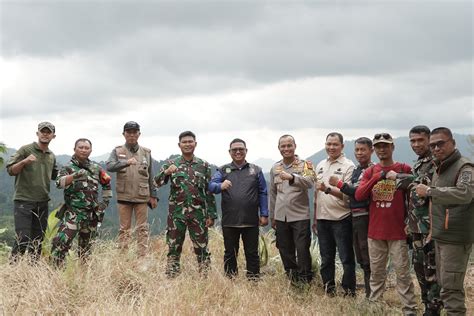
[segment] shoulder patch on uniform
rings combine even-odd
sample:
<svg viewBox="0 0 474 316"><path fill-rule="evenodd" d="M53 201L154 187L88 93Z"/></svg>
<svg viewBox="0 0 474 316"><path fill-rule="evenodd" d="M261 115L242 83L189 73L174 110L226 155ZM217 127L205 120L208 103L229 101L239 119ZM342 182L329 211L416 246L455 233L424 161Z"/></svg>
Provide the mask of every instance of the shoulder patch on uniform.
<svg viewBox="0 0 474 316"><path fill-rule="evenodd" d="M470 171L464 171L462 172L461 173L459 179L460 182L469 184L471 182L472 176L472 172Z"/></svg>

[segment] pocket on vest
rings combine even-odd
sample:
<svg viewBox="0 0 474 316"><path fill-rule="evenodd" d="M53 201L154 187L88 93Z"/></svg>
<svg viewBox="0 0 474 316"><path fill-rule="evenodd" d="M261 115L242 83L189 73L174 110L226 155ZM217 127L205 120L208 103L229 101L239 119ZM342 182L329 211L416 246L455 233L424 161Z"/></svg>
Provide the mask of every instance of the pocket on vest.
<svg viewBox="0 0 474 316"><path fill-rule="evenodd" d="M117 181L116 186L116 190L118 193L122 193L125 192L125 182L123 181Z"/></svg>
<svg viewBox="0 0 474 316"><path fill-rule="evenodd" d="M141 183L139 184L139 188L138 192L139 196L148 196L149 194L149 187L148 183Z"/></svg>

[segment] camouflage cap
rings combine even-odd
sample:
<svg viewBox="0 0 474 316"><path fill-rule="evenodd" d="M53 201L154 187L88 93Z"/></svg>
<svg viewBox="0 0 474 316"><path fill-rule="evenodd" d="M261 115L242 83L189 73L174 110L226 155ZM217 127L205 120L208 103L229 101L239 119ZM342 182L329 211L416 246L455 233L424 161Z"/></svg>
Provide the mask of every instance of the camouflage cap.
<svg viewBox="0 0 474 316"><path fill-rule="evenodd" d="M124 131L132 129L140 130L140 125L136 122L132 121L128 121L130 122L125 123L123 130Z"/></svg>
<svg viewBox="0 0 474 316"><path fill-rule="evenodd" d="M52 123L48 122L44 121L46 122L42 122L38 124L38 131L40 131L45 128L49 129L52 133L55 133L55 127Z"/></svg>
<svg viewBox="0 0 474 316"><path fill-rule="evenodd" d="M393 144L393 139L391 135L387 133L378 133L374 135L373 144L374 145L378 144L379 143L384 143Z"/></svg>

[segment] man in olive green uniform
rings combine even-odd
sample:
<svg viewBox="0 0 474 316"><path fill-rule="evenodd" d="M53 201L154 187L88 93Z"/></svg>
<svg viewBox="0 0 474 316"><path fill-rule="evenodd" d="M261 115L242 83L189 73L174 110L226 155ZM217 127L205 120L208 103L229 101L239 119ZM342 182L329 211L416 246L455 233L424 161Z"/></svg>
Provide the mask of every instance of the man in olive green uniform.
<svg viewBox="0 0 474 316"><path fill-rule="evenodd" d="M132 120L124 124L123 135L126 141L124 145L117 146L112 152L107 162L107 171L113 172L117 172L116 183L116 189L120 226L118 239L120 248L126 250L130 241L132 216L135 212L135 220L138 244L138 254L142 257L147 254L148 244L148 204L152 209L157 206L156 190L153 181L152 159L150 149L143 147L138 144L138 139L141 135L140 130L140 125Z"/></svg>
<svg viewBox="0 0 474 316"><path fill-rule="evenodd" d="M431 234L435 241L436 261L436 269L441 290L440 295L448 315L466 315L464 284L465 275L474 239L474 202L473 198L474 190L474 181L473 176L474 164L468 159L462 156L456 148L452 133L448 128L441 127L433 130L430 136L430 148L435 158L436 170L430 185L420 184L416 187L416 193L422 197L427 196L431 198L432 207Z"/></svg>
<svg viewBox="0 0 474 316"><path fill-rule="evenodd" d="M156 185L160 187L170 182L169 209L167 224L167 233L166 237L169 248L166 273L168 277L175 277L180 271L180 258L187 228L192 242L199 266L199 270L205 274L210 263L210 254L207 248L208 242L208 228L212 226L217 217L215 199L213 194L208 191L208 185L211 179L211 169L208 163L194 155L194 150L197 144L195 134L189 131L180 134L178 146L180 147L182 154L176 158L168 161L163 165L155 178Z"/></svg>
<svg viewBox="0 0 474 316"><path fill-rule="evenodd" d="M49 144L55 137L55 129L54 125L48 122L41 122L38 126L37 136L39 141L21 147L9 160L6 165L7 170L10 176L15 176L14 209L14 213L15 229L17 238L12 249L11 260L15 261L19 255L23 254L28 250L33 259L38 259L41 253L41 245L47 225L49 193L50 191L50 182L56 178L58 172L54 153L49 148Z"/></svg>

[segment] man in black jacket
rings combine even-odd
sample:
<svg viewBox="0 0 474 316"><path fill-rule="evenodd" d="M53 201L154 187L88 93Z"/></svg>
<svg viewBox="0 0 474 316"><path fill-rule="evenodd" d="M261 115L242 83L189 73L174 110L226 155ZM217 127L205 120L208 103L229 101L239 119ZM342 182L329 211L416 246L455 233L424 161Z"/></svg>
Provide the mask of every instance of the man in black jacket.
<svg viewBox="0 0 474 316"><path fill-rule="evenodd" d="M245 160L247 151L246 142L237 138L231 141L229 152L233 162L219 168L209 184L209 191L217 194L222 192L222 225L225 249L224 260L224 267L226 275L232 278L237 274L237 258L239 247L240 236L242 236L246 261L247 275L248 279L258 279L260 271L260 266L258 249L259 225L264 226L268 224L268 211L267 190L266 183L261 168Z"/></svg>

